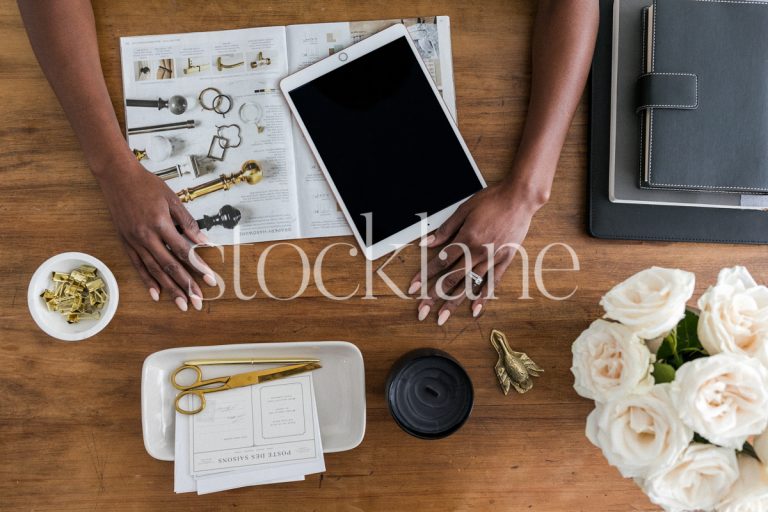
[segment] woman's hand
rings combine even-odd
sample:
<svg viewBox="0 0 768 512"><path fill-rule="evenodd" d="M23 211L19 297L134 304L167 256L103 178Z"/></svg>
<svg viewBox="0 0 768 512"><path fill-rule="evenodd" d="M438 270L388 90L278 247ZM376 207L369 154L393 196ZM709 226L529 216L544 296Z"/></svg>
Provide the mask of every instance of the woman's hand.
<svg viewBox="0 0 768 512"><path fill-rule="evenodd" d="M137 161L126 142L113 108L101 69L93 10L89 0L72 0L67 2L19 1L19 7L35 53L63 108L83 149L86 160L103 192L114 223L130 258L154 300L159 300L160 290L164 290L183 312L188 309L188 297L196 309L202 309L202 294L192 275L202 273L207 284L216 285L213 272L194 256L194 264L204 272L190 269L190 240L196 243L206 242L195 221L164 182L144 169ZM188 240L177 232L174 222L181 227Z"/></svg>
<svg viewBox="0 0 768 512"><path fill-rule="evenodd" d="M208 240L174 192L160 179L144 169L135 159L129 159L126 163L112 168L98 179L112 218L130 259L138 271L153 300L158 301L162 289L183 312L188 309L187 296L196 310L202 309L202 292L192 275L202 275L207 284L215 287L216 281L213 273L198 256L194 256L194 267L190 261L192 244L207 244ZM186 238L178 232L178 224Z"/></svg>
<svg viewBox="0 0 768 512"><path fill-rule="evenodd" d="M498 284L528 232L532 217L547 199L530 193L525 186L505 181L491 186L477 193L467 201L439 228L420 243L431 248L447 244L411 281L409 295L421 291L418 307L418 317L420 321L440 305L437 323L442 326L458 306L468 298L472 299L472 317L479 316L489 296L493 296L494 288ZM470 271L482 277L483 283L479 286L475 286L470 276Z"/></svg>
<svg viewBox="0 0 768 512"><path fill-rule="evenodd" d="M438 315L438 325L444 324L458 305L471 295L473 316L479 316L487 299L511 262L516 250L525 238L533 215L547 200L569 125L578 105L589 71L599 20L599 3L592 0L568 1L540 0L534 28L532 52L531 95L525 124L512 169L505 181L481 191L465 203L434 234L422 242L432 248L450 242L427 266L412 279L409 294L421 290L418 319L423 320L437 305L439 297L443 302ZM468 277L470 270L484 278L477 297Z"/></svg>

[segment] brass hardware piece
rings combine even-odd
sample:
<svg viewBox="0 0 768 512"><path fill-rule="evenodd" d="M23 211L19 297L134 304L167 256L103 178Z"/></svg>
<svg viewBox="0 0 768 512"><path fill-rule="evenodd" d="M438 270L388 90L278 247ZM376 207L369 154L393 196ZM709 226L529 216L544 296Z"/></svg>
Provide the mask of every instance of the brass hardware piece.
<svg viewBox="0 0 768 512"><path fill-rule="evenodd" d="M188 58L187 66L183 70L183 74L191 74L200 73L209 69L209 64L205 63L199 64L197 65L193 64L192 58Z"/></svg>
<svg viewBox="0 0 768 512"><path fill-rule="evenodd" d="M533 381L532 377L537 377L545 371L537 365L529 356L522 352L512 351L508 344L506 336L500 331L495 329L491 331L490 340L491 344L497 352L499 357L494 369L502 389L505 395L509 394L511 388L513 388L519 393L527 393L533 386Z"/></svg>
<svg viewBox="0 0 768 512"><path fill-rule="evenodd" d="M68 273L52 271L51 279L53 283L52 289L47 289L39 295L45 303L49 311L60 313L70 325L86 319L98 319L102 310L108 299L104 281L99 276L95 267L88 265L82 265Z"/></svg>
<svg viewBox="0 0 768 512"><path fill-rule="evenodd" d="M244 65L244 61L236 62L237 63L226 64L222 62L222 58L220 55L217 59L217 67L218 71L222 71L224 69L230 69L238 67Z"/></svg>
<svg viewBox="0 0 768 512"><path fill-rule="evenodd" d="M197 186L181 190L177 194L181 201L185 203L220 190L228 190L233 186L244 182L252 185L261 181L263 174L261 169L257 162L253 160L244 162L239 172L228 175L223 174L218 178Z"/></svg>
<svg viewBox="0 0 768 512"><path fill-rule="evenodd" d="M259 51L257 55L256 60L250 62L250 67L253 69L270 65L271 63L271 58L267 57L264 57L263 52Z"/></svg>
<svg viewBox="0 0 768 512"><path fill-rule="evenodd" d="M319 363L320 359L306 358L233 358L231 359L205 359L184 361L183 365L190 366L222 365L239 364L248 364L252 365L259 364L289 364L312 363Z"/></svg>

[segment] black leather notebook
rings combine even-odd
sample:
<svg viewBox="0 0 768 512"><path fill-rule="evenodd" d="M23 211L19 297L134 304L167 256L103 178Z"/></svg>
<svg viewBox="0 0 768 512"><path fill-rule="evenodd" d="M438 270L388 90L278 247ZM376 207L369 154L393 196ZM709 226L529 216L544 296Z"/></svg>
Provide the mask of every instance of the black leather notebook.
<svg viewBox="0 0 768 512"><path fill-rule="evenodd" d="M617 203L609 202L608 191L610 139L611 62L613 12L613 0L600 0L601 11L600 27L593 62L590 84L591 109L590 114L589 209L589 231L594 237L617 239L677 241L768 244L768 212L741 210ZM641 14L638 10L638 37L641 37ZM639 59L629 65L637 66ZM639 124L635 124L637 132L639 137Z"/></svg>
<svg viewBox="0 0 768 512"><path fill-rule="evenodd" d="M643 31L646 71L637 81L636 105L645 122L643 136L643 186L654 188L753 193L767 193L768 187L768 3L700 0L655 0L648 10Z"/></svg>

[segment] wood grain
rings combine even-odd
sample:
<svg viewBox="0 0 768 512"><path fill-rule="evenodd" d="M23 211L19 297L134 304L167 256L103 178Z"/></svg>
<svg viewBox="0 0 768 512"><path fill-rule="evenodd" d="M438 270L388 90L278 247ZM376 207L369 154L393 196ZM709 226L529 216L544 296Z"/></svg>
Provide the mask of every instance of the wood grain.
<svg viewBox="0 0 768 512"><path fill-rule="evenodd" d="M417 323L414 302L399 299L377 279L375 300L331 301L311 286L303 298L289 302L271 300L260 291L251 301L237 300L230 286L223 299L207 302L203 312L179 313L171 302L152 303L119 244L97 185L91 178L70 129L30 50L14 1L0 0L0 128L1 152L0 312L0 510L15 510L264 510L390 511L411 508L422 511L467 510L618 511L655 509L632 482L620 478L582 434L590 405L571 390L570 343L599 313L598 297L618 281L650 265L680 267L697 272L697 297L714 278L720 267L746 264L759 282L768 279L765 247L608 241L592 239L586 233L587 102L582 101L563 151L551 201L536 217L525 245L532 259L549 243L568 242L578 253L581 271L548 275L546 283L553 294L577 292L567 301L551 301L532 288L530 300L521 300L521 267L518 261L507 274L499 298L478 321L464 308L441 329L434 322ZM173 464L152 459L144 450L140 422L140 368L145 357L158 350L178 346L296 340L348 340L360 346L366 361L368 424L365 440L356 450L326 456L327 472L298 483L243 489L203 497L173 494ZM317 22L443 14L451 16L460 127L485 177L493 183L508 170L524 122L528 95L530 36L535 5L533 1L400 0L357 2L347 0L238 2L95 0L102 63L118 114L122 118L118 40L119 36ZM382 391L387 371L399 354L422 345L447 349L467 367L476 387L476 405L470 421L458 434L432 443L411 438L399 430L387 413ZM95 338L75 345L54 341L36 328L26 308L26 286L37 265L53 254L71 250L87 251L109 264L121 286L120 308L110 326ZM528 396L502 396L492 372L495 355L486 338L493 327L507 332L514 347L527 352L547 371ZM346 294L365 278L365 262L338 250L325 259L326 286L335 293ZM270 257L272 292L289 296L300 281L298 258L287 250L276 250ZM390 278L403 287L418 267L414 248L385 267ZM246 293L256 291L253 268L265 244L241 247ZM232 249L221 262L210 252L208 260L231 283ZM327 240L299 240L313 262ZM565 253L554 250L546 260L552 268L568 262Z"/></svg>

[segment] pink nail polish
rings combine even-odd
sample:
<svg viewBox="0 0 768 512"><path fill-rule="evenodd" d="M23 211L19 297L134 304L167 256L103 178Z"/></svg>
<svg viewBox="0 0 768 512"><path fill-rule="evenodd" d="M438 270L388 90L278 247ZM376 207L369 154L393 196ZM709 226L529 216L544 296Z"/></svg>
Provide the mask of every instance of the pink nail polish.
<svg viewBox="0 0 768 512"><path fill-rule="evenodd" d="M217 282L215 278L212 274L206 274L202 277L205 282L205 283L212 287L217 286Z"/></svg>
<svg viewBox="0 0 768 512"><path fill-rule="evenodd" d="M410 295L416 293L419 289L421 285L421 281L414 281L409 288L407 293Z"/></svg>
<svg viewBox="0 0 768 512"><path fill-rule="evenodd" d="M434 240L435 240L435 236L434 235L430 235L426 238L421 240L419 244L420 247L425 247L431 245Z"/></svg>
<svg viewBox="0 0 768 512"><path fill-rule="evenodd" d="M151 295L152 300L156 302L159 301L159 294L158 290L154 288L150 288L149 291L150 297Z"/></svg>
<svg viewBox="0 0 768 512"><path fill-rule="evenodd" d="M186 300L182 297L178 297L174 300L177 306L182 312L186 312L188 309L188 305Z"/></svg>
<svg viewBox="0 0 768 512"><path fill-rule="evenodd" d="M430 306L426 305L425 305L420 308L419 307L418 315L418 319L419 321L423 321L427 316L428 315L430 310Z"/></svg>
<svg viewBox="0 0 768 512"><path fill-rule="evenodd" d="M441 326L445 324L449 317L450 317L451 313L449 310L443 310L439 315L437 322L438 326Z"/></svg>
<svg viewBox="0 0 768 512"><path fill-rule="evenodd" d="M477 304L473 306L472 313L473 317L476 318L479 316L482 310L482 304Z"/></svg>
<svg viewBox="0 0 768 512"><path fill-rule="evenodd" d="M198 239L201 244L208 245L210 244L210 242L207 236L202 232L202 231L198 233Z"/></svg>
<svg viewBox="0 0 768 512"><path fill-rule="evenodd" d="M194 308L199 311L202 310L202 298L194 294L190 294L190 300Z"/></svg>

